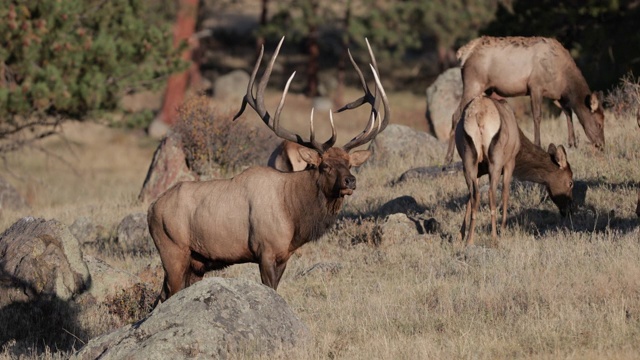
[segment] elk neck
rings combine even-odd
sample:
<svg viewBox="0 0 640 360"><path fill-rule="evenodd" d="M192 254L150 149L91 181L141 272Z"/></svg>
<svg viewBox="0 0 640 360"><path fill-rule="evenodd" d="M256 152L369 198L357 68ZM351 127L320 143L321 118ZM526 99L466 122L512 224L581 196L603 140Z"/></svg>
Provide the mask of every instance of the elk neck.
<svg viewBox="0 0 640 360"><path fill-rule="evenodd" d="M551 160L550 156L546 151L535 145L519 130L521 146L520 150L516 156L516 161L513 175L520 180L533 182L543 184L548 184L548 176L557 170L557 166Z"/></svg>
<svg viewBox="0 0 640 360"><path fill-rule="evenodd" d="M569 102L571 108L576 114L578 116L578 120L582 123L582 119L586 117L586 112L590 112L585 103L585 99L592 93L582 74L578 68L574 64L573 69L569 68L565 74L567 83L567 85L563 95Z"/></svg>
<svg viewBox="0 0 640 360"><path fill-rule="evenodd" d="M293 221L295 228L295 233L292 247L296 248L307 242L316 240L324 234L334 223L341 208L344 199L342 197L332 198L326 196L321 187L320 180L320 172L316 169L309 169L302 171L288 174L284 188L285 192L284 196L287 209Z"/></svg>

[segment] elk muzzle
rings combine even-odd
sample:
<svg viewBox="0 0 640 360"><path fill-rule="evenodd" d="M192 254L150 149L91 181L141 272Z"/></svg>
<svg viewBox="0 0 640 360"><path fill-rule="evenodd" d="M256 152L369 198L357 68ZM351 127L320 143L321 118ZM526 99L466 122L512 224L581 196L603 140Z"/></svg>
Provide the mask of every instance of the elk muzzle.
<svg viewBox="0 0 640 360"><path fill-rule="evenodd" d="M355 176L351 175L348 175L343 178L341 188L341 194L342 196L347 195L352 195L354 189L355 191L356 187L356 180Z"/></svg>

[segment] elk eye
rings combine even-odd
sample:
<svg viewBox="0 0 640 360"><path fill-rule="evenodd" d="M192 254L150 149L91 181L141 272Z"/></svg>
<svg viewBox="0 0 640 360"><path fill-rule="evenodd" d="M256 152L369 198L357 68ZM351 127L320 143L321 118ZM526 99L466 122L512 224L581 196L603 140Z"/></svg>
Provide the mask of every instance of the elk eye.
<svg viewBox="0 0 640 360"><path fill-rule="evenodd" d="M569 183L569 187L572 188L573 188L574 183L572 182L574 181L570 181Z"/></svg>
<svg viewBox="0 0 640 360"><path fill-rule="evenodd" d="M325 163L321 163L320 166L320 170L324 172L331 172L332 168L328 165Z"/></svg>

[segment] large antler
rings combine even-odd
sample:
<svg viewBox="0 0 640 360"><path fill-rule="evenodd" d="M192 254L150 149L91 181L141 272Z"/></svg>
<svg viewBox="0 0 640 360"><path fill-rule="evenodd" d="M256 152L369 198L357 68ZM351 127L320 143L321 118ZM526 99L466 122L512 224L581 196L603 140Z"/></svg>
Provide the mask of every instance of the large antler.
<svg viewBox="0 0 640 360"><path fill-rule="evenodd" d="M390 109L388 103L388 99L379 78L377 63L367 38L365 39L372 62L370 65L373 74L376 86L376 92L372 94L364 78L362 72L353 58L350 51L348 51L349 58L357 73L360 79L364 94L363 96L339 109L338 112L346 110L354 109L368 102L372 107L370 118L365 130L359 134L342 147L347 152L354 148L364 144L370 141L387 127L390 116ZM380 121L379 110L380 100L384 108L384 116ZM376 120L378 120L376 127Z"/></svg>
<svg viewBox="0 0 640 360"><path fill-rule="evenodd" d="M315 140L313 121L313 108L311 112L310 127L310 140L306 141L299 135L282 128L279 125L279 119L290 84L295 75L295 70L286 83L280 102L273 118L269 114L264 105L264 93L272 71L274 64L284 40L284 35L278 45L269 63L262 76L255 97L253 95L253 89L257 73L261 63L264 52L264 44L262 47L250 78L246 93L243 99L241 108L238 113L234 116L234 120L238 118L244 111L248 103L258 114L266 125L280 138L294 142L306 147L314 149L322 154L334 145L337 137L336 131L331 113L330 118L332 129L332 137L326 142L321 144Z"/></svg>

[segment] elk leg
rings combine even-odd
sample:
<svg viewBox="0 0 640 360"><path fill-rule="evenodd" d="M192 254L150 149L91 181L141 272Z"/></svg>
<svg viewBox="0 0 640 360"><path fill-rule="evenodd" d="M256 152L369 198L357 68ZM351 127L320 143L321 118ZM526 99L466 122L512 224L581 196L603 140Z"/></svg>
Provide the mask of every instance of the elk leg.
<svg viewBox="0 0 640 360"><path fill-rule="evenodd" d="M479 186L479 182L476 177L473 181L473 191L471 192L472 200L472 204L470 226L467 240L466 245L468 246L473 245L474 241L475 229L476 218L479 206L480 199Z"/></svg>
<svg viewBox="0 0 640 360"><path fill-rule="evenodd" d="M539 147L541 146L540 132L541 112L542 94L538 91L530 91L530 97L532 109L534 125L534 144Z"/></svg>
<svg viewBox="0 0 640 360"><path fill-rule="evenodd" d="M157 232L150 228L152 237L160 254L161 260L165 274L162 291L155 303L158 303L167 299L185 287L186 280L186 276L190 274L190 252L188 248L184 249L176 243L175 239L172 239L166 232L162 231Z"/></svg>
<svg viewBox="0 0 640 360"><path fill-rule="evenodd" d="M567 120L568 136L568 146L571 147L577 147L577 143L576 140L575 135L572 118L572 110L569 108L565 108L563 105L562 109L565 115Z"/></svg>
<svg viewBox="0 0 640 360"><path fill-rule="evenodd" d="M497 187L500 176L501 169L497 166L493 166L489 175L490 179L489 198L490 209L491 223L491 230L492 238L495 242L497 238L497 230L496 217L497 219L496 210L496 201L495 197L497 192Z"/></svg>
<svg viewBox="0 0 640 360"><path fill-rule="evenodd" d="M471 192L472 190L470 188L470 193L469 198L466 204L466 208L464 217L462 225L460 229L460 234L459 239L461 243L465 238L466 227L469 223L471 210L472 202L472 196Z"/></svg>
<svg viewBox="0 0 640 360"><path fill-rule="evenodd" d="M467 226L470 224L471 211L473 205L474 193L474 182L477 181L477 167L476 159L472 159L472 157L467 151L463 155L463 164L465 181L469 192L469 198L467 202L466 207L465 213L460 231L460 239L461 241L465 239L465 234Z"/></svg>
<svg viewBox="0 0 640 360"><path fill-rule="evenodd" d="M286 267L286 260L279 262L273 257L263 257L259 265L260 272L261 278L263 284L277 290L278 285L284 271Z"/></svg>
<svg viewBox="0 0 640 360"><path fill-rule="evenodd" d="M451 164L453 157L454 148L455 142L455 133L456 127L461 115L460 105L456 110L452 116L452 125L449 136L448 143L447 151L444 162L445 166Z"/></svg>
<svg viewBox="0 0 640 360"><path fill-rule="evenodd" d="M502 202L502 206L503 212L502 217L501 232L503 232L506 226L507 216L507 205L509 197L510 189L510 185L512 178L513 171L515 166L515 158L507 164L506 163L503 172L503 179Z"/></svg>

